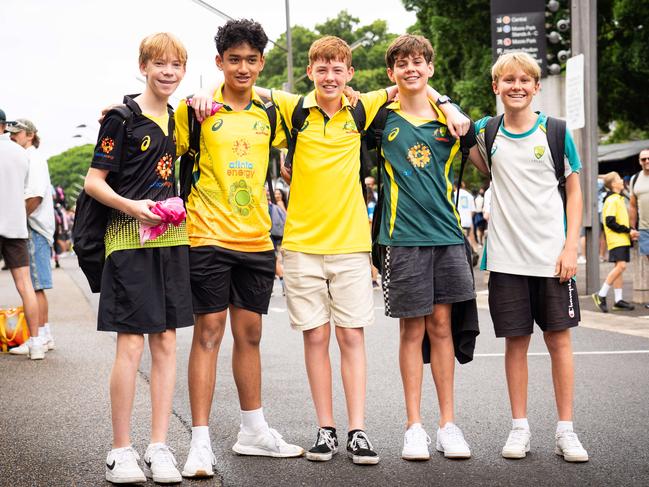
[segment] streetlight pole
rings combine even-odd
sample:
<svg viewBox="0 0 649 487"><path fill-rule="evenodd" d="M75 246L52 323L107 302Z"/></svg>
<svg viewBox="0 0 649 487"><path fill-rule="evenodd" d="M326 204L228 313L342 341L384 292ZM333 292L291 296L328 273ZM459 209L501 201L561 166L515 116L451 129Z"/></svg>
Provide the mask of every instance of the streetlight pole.
<svg viewBox="0 0 649 487"><path fill-rule="evenodd" d="M287 50L287 67L288 89L289 92L294 92L293 60L292 51L292 38L290 20L290 12L289 0L285 0L285 12L286 28Z"/></svg>

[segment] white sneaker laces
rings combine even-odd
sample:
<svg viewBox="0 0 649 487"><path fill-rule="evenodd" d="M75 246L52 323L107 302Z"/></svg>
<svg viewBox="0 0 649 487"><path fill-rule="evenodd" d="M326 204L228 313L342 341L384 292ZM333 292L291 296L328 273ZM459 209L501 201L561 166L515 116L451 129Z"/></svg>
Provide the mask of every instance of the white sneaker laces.
<svg viewBox="0 0 649 487"><path fill-rule="evenodd" d="M428 445L431 444L431 439L429 435L425 431L423 428L412 428L407 430L406 435L406 443L415 443L424 442Z"/></svg>
<svg viewBox="0 0 649 487"><path fill-rule="evenodd" d="M350 441L350 445L352 449L356 449L357 446L360 449L365 449L374 450L371 443L363 431L358 431L352 436L352 440Z"/></svg>
<svg viewBox="0 0 649 487"><path fill-rule="evenodd" d="M525 429L519 428L515 428L510 431L509 437L507 443L513 443L524 446L527 444L529 433Z"/></svg>
<svg viewBox="0 0 649 487"><path fill-rule="evenodd" d="M161 465L168 466L176 467L176 461L174 456L173 451L169 446L165 445L156 445L152 450L150 457L151 462L155 456L155 462Z"/></svg>
<svg viewBox="0 0 649 487"><path fill-rule="evenodd" d="M464 437L461 429L454 424L446 426L443 428L447 436L453 441L458 441L465 442Z"/></svg>
<svg viewBox="0 0 649 487"><path fill-rule="evenodd" d="M117 451L114 459L118 464L127 463L140 460L140 457L136 450L131 446L120 449L118 452Z"/></svg>
<svg viewBox="0 0 649 487"><path fill-rule="evenodd" d="M564 448L569 449L584 449L578 438L577 434L571 431L565 431L558 436L563 440L564 444Z"/></svg>
<svg viewBox="0 0 649 487"><path fill-rule="evenodd" d="M334 438L331 431L323 428L319 428L317 440L315 446L319 446L325 444L330 450L334 450L336 447Z"/></svg>

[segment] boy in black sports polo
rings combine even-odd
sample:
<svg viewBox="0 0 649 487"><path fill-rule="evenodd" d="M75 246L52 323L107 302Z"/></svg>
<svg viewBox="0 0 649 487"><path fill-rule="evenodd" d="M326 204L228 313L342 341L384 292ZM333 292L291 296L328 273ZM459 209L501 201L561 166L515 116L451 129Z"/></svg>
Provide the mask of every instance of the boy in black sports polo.
<svg viewBox="0 0 649 487"><path fill-rule="evenodd" d="M175 196L174 163L176 150L174 138L174 117L166 102L184 76L187 57L186 50L176 37L166 32L146 37L141 43L139 61L141 73L146 79L146 86L142 94L134 97L127 96L124 101L131 113L129 122L114 111L109 112L102 123L92 163L86 178L85 189L89 195L113 209L105 236L106 260L103 272L98 315L98 330L117 332L117 348L110 384L113 436L113 448L106 459L106 480L115 483L146 482L145 474L157 482L178 482L182 480L173 455L166 442L174 388L176 364L175 355L176 337L175 328L193 325L189 279L188 239L184 223L177 227L172 225L157 238L140 245L139 227L142 223L154 225L162 220L149 209L157 202ZM131 412L135 393L135 380L144 346L144 334L148 334L152 359L151 380L152 424L151 441L144 455L144 473L138 465L139 456L131 444L129 433Z"/></svg>
<svg viewBox="0 0 649 487"><path fill-rule="evenodd" d="M469 458L471 453L461 431L454 423L454 349L451 331L451 304L475 298L472 272L466 257L462 227L453 200L451 164L461 142L450 135L444 113L428 97L428 81L432 75L434 51L429 41L422 36L402 35L391 44L386 53L387 74L398 87L399 101L389 104L382 142L382 150L385 160L381 169L386 176L383 191L384 196L379 243L387 247L384 261L383 288L386 315L400 318L400 362L407 413L407 424L402 455L406 460L427 460L430 456L428 449L429 438L422 426L420 411L422 376L421 344L426 332L431 342L431 366L438 397L440 418L435 447L448 458ZM466 136L473 141L470 156L477 168L486 173L487 169L475 145L475 133L472 123Z"/></svg>

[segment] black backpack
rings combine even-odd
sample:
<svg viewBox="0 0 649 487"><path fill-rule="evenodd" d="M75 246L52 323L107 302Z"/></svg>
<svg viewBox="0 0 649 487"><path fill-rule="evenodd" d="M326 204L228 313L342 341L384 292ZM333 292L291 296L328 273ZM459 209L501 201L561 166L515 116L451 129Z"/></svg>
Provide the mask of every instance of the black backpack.
<svg viewBox="0 0 649 487"><path fill-rule="evenodd" d="M563 120L547 116L546 135L553 162L556 177L558 181L558 189L562 199L564 208L566 207L566 184L564 158L565 150L566 122ZM485 144L488 166L490 170L492 165L491 152L495 138L505 116L501 114L499 116L490 118L487 123L485 129Z"/></svg>
<svg viewBox="0 0 649 487"><path fill-rule="evenodd" d="M184 202L186 203L193 187L194 187L200 176L200 141L201 125L198 121L192 108L189 105L187 109L188 116L189 148L187 152L181 156L179 169L180 195ZM273 102L268 102L264 104L264 109L268 118L270 128L269 151L271 150L275 136L277 120L277 112ZM270 159L269 161L266 176L266 180L271 198L273 197L273 190Z"/></svg>
<svg viewBox="0 0 649 487"><path fill-rule="evenodd" d="M354 121L361 140L360 167L359 175L361 182L361 190L363 187L364 178L369 175L372 165L368 147L365 127L366 121L366 112L360 99L355 107L347 106L350 112ZM304 97L301 96L291 116L291 123L292 127L289 134L287 132L287 141L288 149L284 164L289 171L292 169L294 154L296 149L297 139L311 110L304 107Z"/></svg>
<svg viewBox="0 0 649 487"><path fill-rule="evenodd" d="M77 197L74 223L72 229L73 247L80 267L87 279L92 293L100 292L102 275L105 258L105 249L104 238L111 211L111 209L90 196L83 189ZM125 159L128 145L132 132L132 124L134 111L132 106L124 104L112 108L106 115L116 114L122 119L126 135L121 156L120 163ZM110 172L105 180L114 190L119 182L119 175Z"/></svg>
<svg viewBox="0 0 649 487"><path fill-rule="evenodd" d="M383 246L378 243L383 208L384 194L384 190L381 177L384 159L382 155L382 138L387 119L388 113L387 105L392 102L386 102L379 110L370 127L370 131L374 137L368 137L369 141L370 146L376 148L378 161L377 174L377 182L379 190L378 197L374 211L371 230L372 246L371 252L373 265L382 273L384 250ZM460 137L461 162L458 174L457 188L461 188L461 183L465 166L469 156L470 148L467 144L465 137ZM477 263L477 254L472 249L466 237L465 238L465 247L471 251L472 257L471 262L474 267ZM459 198L459 189L456 193L455 205L457 209Z"/></svg>

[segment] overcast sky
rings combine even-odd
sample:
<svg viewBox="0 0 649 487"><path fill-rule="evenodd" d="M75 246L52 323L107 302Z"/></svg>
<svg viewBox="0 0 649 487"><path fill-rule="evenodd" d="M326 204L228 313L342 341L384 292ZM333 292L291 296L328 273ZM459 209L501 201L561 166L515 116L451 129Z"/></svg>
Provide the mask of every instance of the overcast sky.
<svg viewBox="0 0 649 487"><path fill-rule="evenodd" d="M176 34L187 47L189 56L186 76L176 93L181 97L196 90L201 74L204 80L215 80L217 75L214 59L216 52L213 40L216 29L226 21L190 0L3 0L0 5L0 44L1 48L0 107L6 112L8 119L27 118L35 122L42 140L41 150L48 157L73 146L94 141L99 126L96 121L100 108L110 103L121 102L122 94L140 92L143 85L137 79L139 72L137 64L138 47L142 38L153 32L170 31ZM414 13L405 11L400 0L331 0L323 2L290 0L290 23L311 28L345 9L360 19L361 26L379 18L387 20L390 32L401 33L416 21ZM285 0L242 0L236 1L204 0L234 18L252 18L262 23L269 37L274 40L285 30ZM304 67L295 66L298 75ZM75 128L84 123L88 128Z"/></svg>

